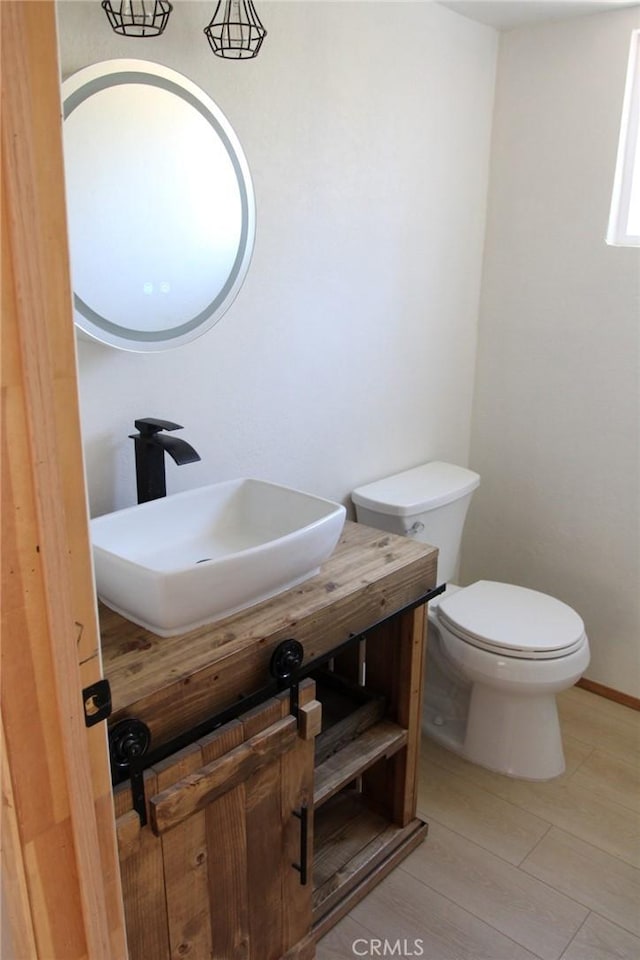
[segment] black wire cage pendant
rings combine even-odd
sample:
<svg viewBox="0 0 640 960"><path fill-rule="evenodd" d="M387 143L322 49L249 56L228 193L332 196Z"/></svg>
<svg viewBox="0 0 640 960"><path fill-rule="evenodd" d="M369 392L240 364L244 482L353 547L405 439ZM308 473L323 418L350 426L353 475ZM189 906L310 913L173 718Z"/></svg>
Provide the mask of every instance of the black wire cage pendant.
<svg viewBox="0 0 640 960"><path fill-rule="evenodd" d="M267 32L256 13L252 0L219 0L212 19L204 31L214 55L229 59L248 59L257 56Z"/></svg>
<svg viewBox="0 0 640 960"><path fill-rule="evenodd" d="M102 6L114 31L121 35L139 37L158 36L163 32L167 24L173 5L167 0L109 0L103 0Z"/></svg>

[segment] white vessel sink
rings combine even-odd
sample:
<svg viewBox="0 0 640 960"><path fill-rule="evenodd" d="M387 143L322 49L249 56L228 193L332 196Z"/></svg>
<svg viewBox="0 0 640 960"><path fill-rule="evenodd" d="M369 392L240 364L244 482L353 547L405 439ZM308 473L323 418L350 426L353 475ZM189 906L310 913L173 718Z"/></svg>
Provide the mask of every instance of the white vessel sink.
<svg viewBox="0 0 640 960"><path fill-rule="evenodd" d="M335 548L343 528L346 510L341 504L271 483L252 479L235 479L191 490L114 512L90 521L98 597L109 607L160 636L172 636L223 618L273 596L313 576Z"/></svg>

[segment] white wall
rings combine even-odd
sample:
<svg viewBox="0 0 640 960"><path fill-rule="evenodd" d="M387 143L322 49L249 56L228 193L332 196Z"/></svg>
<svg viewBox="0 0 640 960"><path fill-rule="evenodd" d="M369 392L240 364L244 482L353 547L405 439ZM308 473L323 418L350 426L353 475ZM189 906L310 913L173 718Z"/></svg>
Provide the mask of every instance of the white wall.
<svg viewBox="0 0 640 960"><path fill-rule="evenodd" d="M471 453L471 464L483 477L470 511L463 553L463 583L482 577L512 581L555 594L582 613L592 645L592 662L587 677L634 696L640 696L640 416L640 252L608 247L604 243L613 176L630 32L640 25L639 8L515 30L502 36L500 45Z"/></svg>
<svg viewBox="0 0 640 960"><path fill-rule="evenodd" d="M230 119L245 149L254 178L258 218L256 248L247 280L232 308L209 334L180 349L151 356L122 353L91 343L79 343L81 406L91 509L93 516L135 502L132 432L134 418L149 415L176 420L203 457L201 464L166 468L169 492L237 475L256 475L343 500L354 486L435 456L466 464L468 454L497 34L431 3L262 3L259 7L269 34L256 61L226 62L213 57L202 33L214 4L177 1L166 34L156 39L119 38L111 31L98 2L61 2L58 7L63 76L100 59L131 57L154 59L186 74L212 96Z"/></svg>

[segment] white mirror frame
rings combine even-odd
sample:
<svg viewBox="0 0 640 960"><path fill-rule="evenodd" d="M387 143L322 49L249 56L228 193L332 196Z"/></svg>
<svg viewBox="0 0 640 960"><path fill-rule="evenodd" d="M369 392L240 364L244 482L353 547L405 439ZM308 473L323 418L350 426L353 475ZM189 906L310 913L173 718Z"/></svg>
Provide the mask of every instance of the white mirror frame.
<svg viewBox="0 0 640 960"><path fill-rule="evenodd" d="M161 351L184 344L209 331L233 302L245 278L251 258L255 235L255 201L249 168L238 139L225 116L209 96L188 78L162 65L142 60L112 60L85 67L62 83L68 219L76 326L91 338L120 349L139 352Z"/></svg>

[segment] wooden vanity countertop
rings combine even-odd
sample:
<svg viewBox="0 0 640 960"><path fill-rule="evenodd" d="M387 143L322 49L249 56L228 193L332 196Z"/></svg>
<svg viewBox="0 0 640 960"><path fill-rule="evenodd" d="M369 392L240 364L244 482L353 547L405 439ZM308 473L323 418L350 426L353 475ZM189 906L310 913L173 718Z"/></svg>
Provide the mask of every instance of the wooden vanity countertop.
<svg viewBox="0 0 640 960"><path fill-rule="evenodd" d="M110 682L113 706L110 724L134 715L148 724L155 744L162 743L270 683L269 662L274 648L284 639L295 638L305 647L304 663L323 655L382 619L416 601L436 585L437 548L347 521L337 548L315 577L273 598L226 619L172 638L161 638L99 604L103 666L103 672Z"/></svg>

